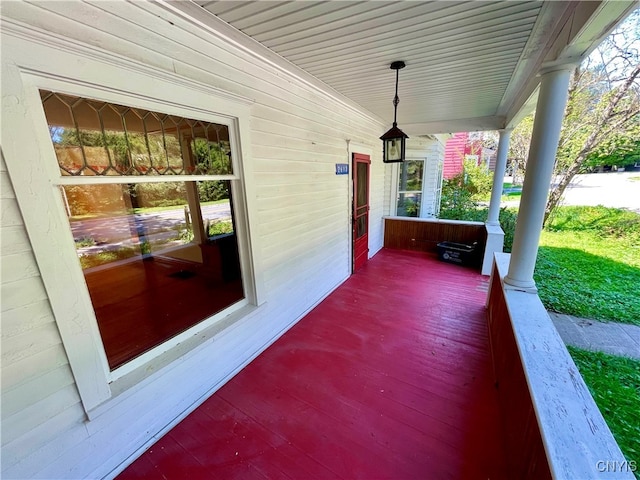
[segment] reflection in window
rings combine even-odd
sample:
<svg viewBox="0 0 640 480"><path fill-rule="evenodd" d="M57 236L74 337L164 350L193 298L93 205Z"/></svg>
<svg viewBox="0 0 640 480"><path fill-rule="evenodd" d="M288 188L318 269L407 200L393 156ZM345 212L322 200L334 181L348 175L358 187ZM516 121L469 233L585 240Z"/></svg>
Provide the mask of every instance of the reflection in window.
<svg viewBox="0 0 640 480"><path fill-rule="evenodd" d="M396 215L403 216L415 217L420 216L420 208L422 193L424 164L424 160L409 160L400 164L400 169Z"/></svg>
<svg viewBox="0 0 640 480"><path fill-rule="evenodd" d="M40 92L60 170L62 175L217 175L233 174L232 169L228 126L198 121L105 102L45 91Z"/></svg>
<svg viewBox="0 0 640 480"><path fill-rule="evenodd" d="M233 206L233 180L215 176L231 174L227 126L198 121L49 92L40 92L61 174L67 181L60 187L79 259L93 305L110 368L114 369L244 298ZM177 175L209 175L201 181L183 181ZM105 175L113 177L109 184L95 182ZM152 175L154 180L142 182L131 179Z"/></svg>

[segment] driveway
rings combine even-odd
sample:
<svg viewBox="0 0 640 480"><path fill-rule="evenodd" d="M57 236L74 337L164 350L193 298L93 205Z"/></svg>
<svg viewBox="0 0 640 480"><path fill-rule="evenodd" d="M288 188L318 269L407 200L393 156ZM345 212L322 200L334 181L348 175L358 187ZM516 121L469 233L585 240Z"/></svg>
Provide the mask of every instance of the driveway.
<svg viewBox="0 0 640 480"><path fill-rule="evenodd" d="M602 205L607 207L626 208L640 213L640 172L613 172L611 173L598 173L577 175L565 191L562 203L564 205L586 205L591 206ZM630 179L634 177L639 179L635 181Z"/></svg>
<svg viewBox="0 0 640 480"><path fill-rule="evenodd" d="M186 228L184 208L177 207L176 209L157 212L77 220L71 222L71 229L75 239L90 238L95 241L96 245L79 248L78 252L83 254L96 253L106 250L115 249L123 245L131 245L139 243L142 238L153 244L170 242L179 239L181 230ZM218 221L231 219L230 203L207 205L201 207L204 220Z"/></svg>
<svg viewBox="0 0 640 480"><path fill-rule="evenodd" d="M640 172L613 172L611 173L597 173L576 175L564 193L561 205L580 206L593 206L602 205L607 207L624 208L640 213L640 176ZM518 206L520 200L503 202L502 206ZM504 181L511 181L509 176ZM631 180L638 177L639 180Z"/></svg>

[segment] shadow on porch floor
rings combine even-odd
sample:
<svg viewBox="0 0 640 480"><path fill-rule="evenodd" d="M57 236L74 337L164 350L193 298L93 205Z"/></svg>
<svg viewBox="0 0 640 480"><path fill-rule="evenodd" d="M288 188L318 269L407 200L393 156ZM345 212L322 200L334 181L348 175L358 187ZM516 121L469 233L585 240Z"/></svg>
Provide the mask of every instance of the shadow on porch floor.
<svg viewBox="0 0 640 480"><path fill-rule="evenodd" d="M496 479L507 478L496 391L494 387L484 305L488 280L474 271L443 263L425 254L384 249L267 350L140 457L117 478L121 479L234 478L346 478Z"/></svg>

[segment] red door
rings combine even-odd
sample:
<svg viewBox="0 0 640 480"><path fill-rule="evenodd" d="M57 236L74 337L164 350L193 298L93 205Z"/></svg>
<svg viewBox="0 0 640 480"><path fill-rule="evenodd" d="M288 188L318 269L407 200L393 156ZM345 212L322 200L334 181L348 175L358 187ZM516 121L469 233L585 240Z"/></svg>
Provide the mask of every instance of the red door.
<svg viewBox="0 0 640 480"><path fill-rule="evenodd" d="M369 195L370 156L354 153L353 156L353 183L354 187L353 198L353 272L355 272L367 262L368 258Z"/></svg>

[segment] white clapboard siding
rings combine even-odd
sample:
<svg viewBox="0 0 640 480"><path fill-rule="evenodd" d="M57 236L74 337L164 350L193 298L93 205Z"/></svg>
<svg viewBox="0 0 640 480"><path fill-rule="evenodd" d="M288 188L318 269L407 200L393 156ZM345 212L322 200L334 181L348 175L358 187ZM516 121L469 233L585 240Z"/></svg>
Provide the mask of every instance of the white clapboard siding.
<svg viewBox="0 0 640 480"><path fill-rule="evenodd" d="M41 280L38 276L26 279L14 281L7 283L2 282L2 311L9 310L16 308L20 308L48 298Z"/></svg>
<svg viewBox="0 0 640 480"><path fill-rule="evenodd" d="M87 441L88 436L86 430L82 426L85 414L80 403L76 404L47 420L12 442L2 446L2 464L3 478L32 478L45 467L40 462L46 457L48 464L63 453L72 450L79 444ZM49 474L49 478L70 478L65 475L59 474ZM5 428L3 421L3 436Z"/></svg>
<svg viewBox="0 0 640 480"><path fill-rule="evenodd" d="M272 199L300 195L328 195L337 190L334 182L312 182L308 178L306 182L300 182L293 185L289 184L275 184L271 185L260 182L260 193L261 197ZM344 183L341 187L345 189L348 188L346 177Z"/></svg>
<svg viewBox="0 0 640 480"><path fill-rule="evenodd" d="M391 164L385 165L385 177L383 189L384 189L383 210L383 215L395 215L395 204L396 200L393 197L394 187L394 183L398 181L393 175L394 170Z"/></svg>
<svg viewBox="0 0 640 480"><path fill-rule="evenodd" d="M23 42L26 56L66 55L75 50L109 51L110 62L133 61L250 99L251 156L244 159L246 180L253 186L247 200L253 216L252 244L259 257L266 296L265 303L170 364L97 408L88 421L82 410L50 308L24 229L18 205L11 191L2 194L3 310L7 310L6 332L3 314L2 400L8 407L3 428L2 472L4 477L68 478L108 476L126 462L251 360L349 276L351 267L350 176L335 176L335 163L349 163L349 141L366 146L364 153L371 152L370 256L382 247L382 216L388 208L385 183L386 166L382 164L379 135L389 127L329 89L319 90L292 66L290 73L261 60L253 51L245 51L154 4L115 2L69 2L7 3L2 16L46 32L47 41L61 41L66 47L50 48L43 42ZM3 166L0 175L2 189L11 182ZM215 103L203 107L215 111ZM155 95L151 84L148 96Z"/></svg>
<svg viewBox="0 0 640 480"><path fill-rule="evenodd" d="M309 269L320 268L317 264L316 252L320 249L321 255L326 255L324 249L333 247L333 251L341 252L340 246L341 242L335 235L328 234L324 234L318 237L325 248L321 249L317 247L313 249L308 248L297 251L289 249L285 250L281 255L271 257L269 260L269 267L265 273L265 280L267 288L276 288L282 282L285 275L290 275L295 281L298 277L303 278L303 274L308 273ZM336 254L337 257L345 260L344 254L340 256ZM344 269L344 263L341 268Z"/></svg>
<svg viewBox="0 0 640 480"><path fill-rule="evenodd" d="M2 256L2 263L0 266L0 276L2 277L2 281L7 283L21 280L25 280L34 277L39 277L39 271L34 257L32 252L23 252L15 254Z"/></svg>
<svg viewBox="0 0 640 480"><path fill-rule="evenodd" d="M293 136L296 138L307 141L332 145L335 143L335 133L332 128L324 127L321 123L317 123L312 131L301 122L300 125L290 126L286 132L282 132L282 124L272 118L261 118L259 115L260 113L256 107L252 112L251 128L254 134L260 133L269 134L273 134L277 136ZM268 115L270 113L265 111L264 114ZM291 116L292 120L296 117ZM273 113L274 109L269 111ZM286 115L281 113L282 117Z"/></svg>
<svg viewBox="0 0 640 480"><path fill-rule="evenodd" d="M31 245L23 225L12 226L2 227L1 234L2 234L0 246L0 255L4 257L9 255L26 252L31 252Z"/></svg>
<svg viewBox="0 0 640 480"><path fill-rule="evenodd" d="M22 361L7 365L2 365L2 389L3 393L12 391L15 388L19 392L22 385L26 384L39 378L47 374L51 371L68 365L68 361L61 343L51 347L43 349L38 353L28 356ZM43 389L40 395L45 395L52 392ZM24 397L28 396L24 393Z"/></svg>
<svg viewBox="0 0 640 480"><path fill-rule="evenodd" d="M58 420L65 409L77 409L73 419L81 418L78 396L67 360L39 274L3 157L0 156L0 206L1 210L0 235L0 273L1 306L0 375L2 388L1 411L2 464L4 469L53 439L42 435L32 438L33 432L47 425L48 431L55 435L60 430L52 428L51 422L66 429L70 423L66 418L62 422Z"/></svg>
<svg viewBox="0 0 640 480"><path fill-rule="evenodd" d="M342 124L336 125L332 123L327 123L325 118L316 115L306 116L301 116L300 112L295 110L276 108L270 105L256 104L252 107L252 117L256 120L252 122L252 127L255 123L257 131L267 130L264 126L268 121L269 129L272 133L282 133L281 129L283 124L289 125L289 133L299 138L314 139L316 135L319 135L318 139L339 138L345 135L335 131L337 127L339 129L345 127ZM380 132L383 128L371 130L379 136ZM369 130L365 130L362 132L357 132L361 135ZM350 139L356 141L358 137Z"/></svg>
<svg viewBox="0 0 640 480"><path fill-rule="evenodd" d="M22 307L2 311L2 339L7 340L15 336L29 334L32 330L40 328L48 324L54 324L54 320L48 300L43 300L34 302Z"/></svg>
<svg viewBox="0 0 640 480"><path fill-rule="evenodd" d="M7 389L3 388L1 400L2 402L2 421L11 416L26 408L39 402L47 397L46 393L62 387L66 387L74 384L74 380L69 369L65 364L31 380L20 385L20 388Z"/></svg>
<svg viewBox="0 0 640 480"><path fill-rule="evenodd" d="M285 247L284 252L277 260L269 261L269 268L265 273L265 280L267 289L273 288L283 281L288 281L289 278L304 278L304 273L309 273L309 269L319 269L318 265L314 265L313 262L318 260L318 257L326 257L326 248L314 247L313 249L309 248L304 252L297 252ZM320 238L328 245L335 237L327 234ZM337 244L333 251L340 251ZM276 271L272 275L270 271L272 269ZM344 270L344 263L341 269ZM322 254L317 254L319 250Z"/></svg>
<svg viewBox="0 0 640 480"><path fill-rule="evenodd" d="M22 334L7 338L2 338L2 346L1 359L3 368L7 367L45 349L52 347L61 343L59 333L54 323L49 322L39 327L28 331Z"/></svg>
<svg viewBox="0 0 640 480"><path fill-rule="evenodd" d="M314 238L321 234L325 231L327 226L333 227L333 231L330 230L325 232L335 238L335 227L343 222L349 221L344 212L337 213L329 207L325 209L311 212L311 215L303 213L294 225L291 221L292 215L288 217L284 217L284 211L280 210L273 212L269 212L269 217L276 218L272 221L264 220L264 227L262 232L265 245L263 253L268 256L278 254L277 250L278 240L280 236L287 235L295 236L300 243L302 240L301 235L307 232L308 238L306 239L316 244L320 239L314 241ZM321 214L325 215L325 224L319 225L308 217ZM270 245L273 245L272 250L268 250ZM302 244L299 248L306 248ZM277 214L282 212L282 216Z"/></svg>
<svg viewBox="0 0 640 480"><path fill-rule="evenodd" d="M19 438L50 419L55 417L67 409L72 407L78 403L78 395L75 385L67 385L54 393L33 404L24 407L10 417L2 419L2 444L4 445L13 441Z"/></svg>

